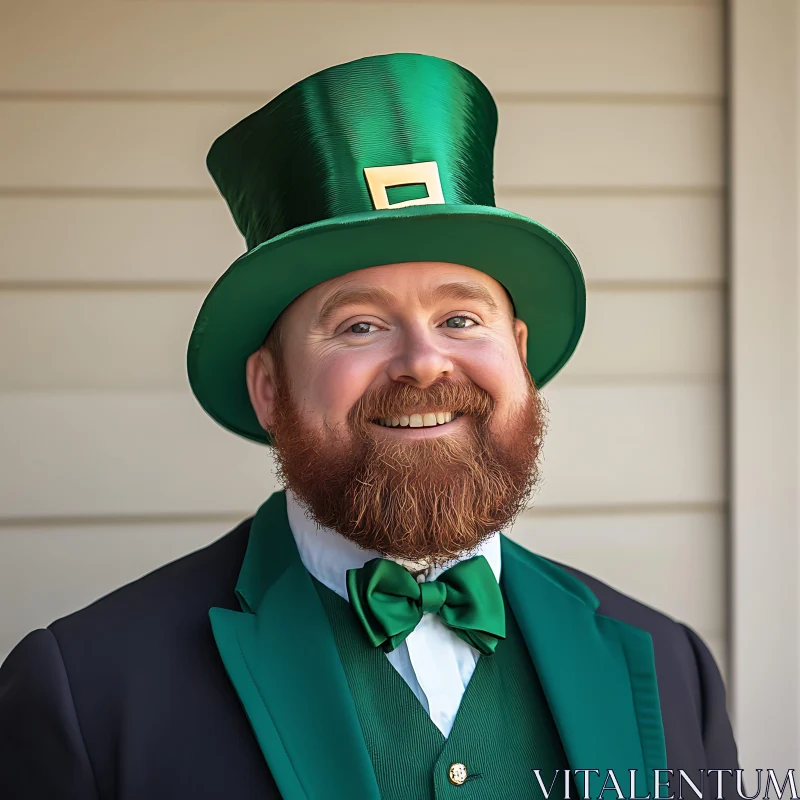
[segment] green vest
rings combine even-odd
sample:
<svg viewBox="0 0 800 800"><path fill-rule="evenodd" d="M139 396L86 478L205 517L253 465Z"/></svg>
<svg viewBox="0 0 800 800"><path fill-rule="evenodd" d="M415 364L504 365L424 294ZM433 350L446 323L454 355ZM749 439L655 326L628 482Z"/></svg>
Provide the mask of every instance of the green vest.
<svg viewBox="0 0 800 800"><path fill-rule="evenodd" d="M564 796L564 770L570 769L556 726L518 626L506 602L506 639L501 641L492 657L481 656L466 690L449 737L445 739L405 681L391 665L382 650L371 646L346 600L315 580L341 659L375 773L382 800L418 800L448 797L517 800L543 797L533 770L537 768L547 789L560 769L552 797ZM460 786L449 781L450 766L462 763L466 768L466 781ZM570 796L578 796L571 785Z"/></svg>

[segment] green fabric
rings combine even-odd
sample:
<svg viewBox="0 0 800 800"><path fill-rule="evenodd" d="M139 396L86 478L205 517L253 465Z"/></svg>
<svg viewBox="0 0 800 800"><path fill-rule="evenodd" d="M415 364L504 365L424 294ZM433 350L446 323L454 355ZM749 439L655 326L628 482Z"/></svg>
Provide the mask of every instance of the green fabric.
<svg viewBox="0 0 800 800"><path fill-rule="evenodd" d="M318 582L314 581L331 626L375 772L382 800L402 800L441 797L518 800L544 797L532 769L538 769L547 788L558 770L562 770L551 797L564 797L563 772L569 765L543 691L513 615L507 607L503 618L508 637L499 643L492 658L480 657L466 690L449 736L445 739L415 695L379 649L372 647L346 601ZM450 764L463 762L469 774L463 786L453 786L447 779ZM571 785L570 797L579 796Z"/></svg>
<svg viewBox="0 0 800 800"><path fill-rule="evenodd" d="M249 248L300 226L374 210L363 170L370 167L436 161L445 198L456 205L494 205L492 154L498 121L496 104L486 86L471 72L452 62L430 56L402 53L364 58L325 69L296 83L216 139L207 155L207 166Z"/></svg>
<svg viewBox="0 0 800 800"><path fill-rule="evenodd" d="M460 562L442 573L436 580L418 583L409 571L393 560L382 558L372 559L361 568L347 570L346 581L350 602L372 645L389 652L406 639L426 613L438 613L443 623L453 630L455 634L484 654L493 654L498 640L505 637L505 617L502 593L487 559L481 555Z"/></svg>
<svg viewBox="0 0 800 800"><path fill-rule="evenodd" d="M519 623L557 723L572 769L600 768L601 776L590 774L590 795L599 796L607 769L622 777L631 769L636 769L636 795L655 795L653 769L666 769L666 751L651 634L612 618L595 613L600 602L587 586L558 566L503 537L502 568L508 600Z"/></svg>
<svg viewBox="0 0 800 800"><path fill-rule="evenodd" d="M212 631L225 668L284 800L377 800L380 796L370 755L328 619L309 573L303 568L288 522L283 491L274 493L256 513L236 588L242 612L216 608L210 610ZM501 542L503 584L508 608L516 620L538 676L572 769L613 769L618 776L630 769L638 769L637 795L654 794L653 769L666 769L666 755L651 636L642 630L597 613L598 599L584 583L553 563L522 548L503 536ZM591 774L590 788L596 797L602 787Z"/></svg>
<svg viewBox="0 0 800 800"><path fill-rule="evenodd" d="M285 493L277 492L260 508L252 524L251 533L236 589L243 612L214 608L210 610L211 627L226 670L241 701L283 800L380 800L372 767L330 628L310 576L301 563L286 515Z"/></svg>
<svg viewBox="0 0 800 800"><path fill-rule="evenodd" d="M423 198L428 196L427 190L424 184L412 184L408 185L391 186L387 187L387 196L390 204L394 204Z"/></svg>
<svg viewBox="0 0 800 800"><path fill-rule="evenodd" d="M189 342L187 365L191 387L204 409L225 427L250 439L270 443L251 406L245 380L245 359L259 347L279 314L299 295L318 283L363 268L402 262L437 261L460 264L489 273L509 291L517 315L529 325L527 367L541 388L566 363L581 336L585 314L585 285L575 254L554 233L531 219L494 207L493 150L497 125L497 110L490 93L475 75L451 61L423 55L401 53L371 57L332 67L300 81L221 135L209 150L207 165L249 247L216 283L201 307ZM437 163L444 203L375 210L364 173L365 168L431 162ZM402 202L428 195L418 183L388 187L389 201Z"/></svg>

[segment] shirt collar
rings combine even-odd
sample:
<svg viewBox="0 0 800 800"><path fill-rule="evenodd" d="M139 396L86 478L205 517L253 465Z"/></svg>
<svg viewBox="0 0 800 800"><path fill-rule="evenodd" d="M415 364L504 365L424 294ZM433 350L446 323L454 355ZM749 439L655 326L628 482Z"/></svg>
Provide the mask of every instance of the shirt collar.
<svg viewBox="0 0 800 800"><path fill-rule="evenodd" d="M346 577L347 570L361 567L370 560L381 557L376 551L364 550L334 530L319 525L289 488L285 490L288 521L296 542L301 560L311 575L341 597L347 600ZM438 567L429 568L426 580L434 580L447 569L462 560L482 554L487 560L499 583L501 570L501 553L500 532L495 532L482 542L475 551Z"/></svg>

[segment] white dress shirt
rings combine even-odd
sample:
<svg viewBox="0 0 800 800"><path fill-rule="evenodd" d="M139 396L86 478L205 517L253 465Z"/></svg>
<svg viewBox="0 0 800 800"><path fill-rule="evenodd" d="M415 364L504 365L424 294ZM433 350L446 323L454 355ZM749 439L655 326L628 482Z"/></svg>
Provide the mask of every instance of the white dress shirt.
<svg viewBox="0 0 800 800"><path fill-rule="evenodd" d="M480 653L443 624L438 614L426 613L412 633L396 648L385 656L409 686L444 737L449 736L462 697L476 666ZM360 567L374 558L381 557L379 553L362 549L332 529L321 527L313 520L293 493L287 488L286 497L288 520L303 564L318 581L349 602L346 586L346 570ZM500 536L495 532L477 550L464 558L480 555L485 556L499 583L501 566ZM462 559L455 559L440 567L431 567L424 574L424 580L434 580L445 570Z"/></svg>

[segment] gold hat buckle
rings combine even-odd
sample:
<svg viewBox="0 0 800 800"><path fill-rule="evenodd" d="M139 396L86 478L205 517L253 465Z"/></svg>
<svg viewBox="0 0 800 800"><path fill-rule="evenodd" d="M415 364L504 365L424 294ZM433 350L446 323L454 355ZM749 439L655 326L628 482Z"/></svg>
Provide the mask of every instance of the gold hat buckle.
<svg viewBox="0 0 800 800"><path fill-rule="evenodd" d="M445 203L438 168L436 161L364 168L364 173L374 210L400 208L421 205ZM425 185L428 196L394 203L389 202L387 188L407 185Z"/></svg>

